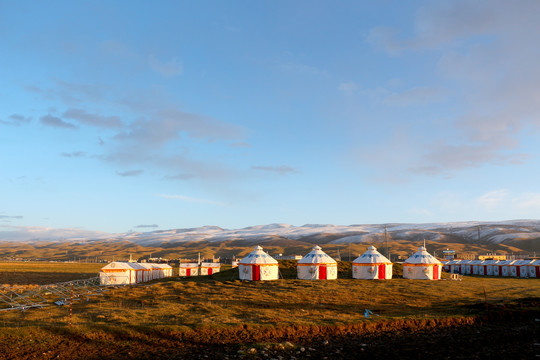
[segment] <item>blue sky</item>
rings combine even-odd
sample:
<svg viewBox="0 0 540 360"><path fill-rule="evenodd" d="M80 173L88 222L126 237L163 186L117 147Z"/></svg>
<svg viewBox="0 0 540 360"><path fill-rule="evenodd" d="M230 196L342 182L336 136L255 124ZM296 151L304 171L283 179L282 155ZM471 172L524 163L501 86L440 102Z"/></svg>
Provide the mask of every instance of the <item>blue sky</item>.
<svg viewBox="0 0 540 360"><path fill-rule="evenodd" d="M402 222L439 222L539 218L540 212L539 164L540 94L539 1L286 1L49 1L2 1L0 10L0 239L70 236L217 225L232 228L271 223L305 224L310 223L356 224Z"/></svg>

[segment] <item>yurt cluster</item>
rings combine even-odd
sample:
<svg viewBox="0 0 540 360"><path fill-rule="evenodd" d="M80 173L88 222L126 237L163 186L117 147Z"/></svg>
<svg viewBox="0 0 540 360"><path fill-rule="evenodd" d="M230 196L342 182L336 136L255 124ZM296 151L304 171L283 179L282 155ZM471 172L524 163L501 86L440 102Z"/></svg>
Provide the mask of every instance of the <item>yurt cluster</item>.
<svg viewBox="0 0 540 360"><path fill-rule="evenodd" d="M444 264L444 270L451 273L466 275L495 276L508 277L533 278L540 278L540 260L451 260Z"/></svg>
<svg viewBox="0 0 540 360"><path fill-rule="evenodd" d="M485 260L453 260L443 263L427 252L426 248L422 245L416 252L403 262L403 277L407 279L430 280L440 280L443 269L447 272L461 274L522 277L540 277L540 260L515 260L507 261ZM119 262L112 262L100 270L101 285L112 285L135 284L165 277L172 276L172 267L165 264ZM277 280L280 276L278 261L265 252L261 246L256 246L254 250L238 262L239 279L249 281ZM315 246L310 252L297 262L297 278L304 280L327 280L338 279L338 269L337 262L322 250L320 246ZM373 279L384 280L392 278L393 266L392 262L378 251L374 246L370 246L365 253L361 255L352 262L352 278L357 279ZM204 275L210 275L220 272L220 263L180 263L179 268L179 277L186 277Z"/></svg>

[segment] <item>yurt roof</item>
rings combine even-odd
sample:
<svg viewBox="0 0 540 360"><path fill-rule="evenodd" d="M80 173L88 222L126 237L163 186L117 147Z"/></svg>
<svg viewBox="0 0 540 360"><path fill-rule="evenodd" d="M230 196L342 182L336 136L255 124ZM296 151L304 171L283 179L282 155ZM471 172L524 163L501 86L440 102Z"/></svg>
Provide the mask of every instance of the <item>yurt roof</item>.
<svg viewBox="0 0 540 360"><path fill-rule="evenodd" d="M440 261L426 251L426 248L422 246L418 248L418 251L411 256L406 260L405 260L404 264L441 264Z"/></svg>
<svg viewBox="0 0 540 360"><path fill-rule="evenodd" d="M391 261L379 252L377 250L374 246L369 246L371 247L368 247L367 251L354 260L353 263L368 264L376 264L391 263Z"/></svg>
<svg viewBox="0 0 540 360"><path fill-rule="evenodd" d="M220 267L221 264L220 263L208 262L205 262L201 263L201 266L204 267Z"/></svg>
<svg viewBox="0 0 540 360"><path fill-rule="evenodd" d="M337 264L337 262L322 250L320 246L316 246L314 247L313 247L312 251L307 254L301 259L297 262L300 264Z"/></svg>
<svg viewBox="0 0 540 360"><path fill-rule="evenodd" d="M532 263L530 265L540 266L540 259L536 260Z"/></svg>
<svg viewBox="0 0 540 360"><path fill-rule="evenodd" d="M264 252L262 247L260 246L256 246L254 250L249 254L245 257L240 260L239 264L278 264L278 261L273 258L265 252Z"/></svg>
<svg viewBox="0 0 540 360"><path fill-rule="evenodd" d="M500 260L489 259L491 260L486 260L483 265L493 265L498 263L499 261Z"/></svg>

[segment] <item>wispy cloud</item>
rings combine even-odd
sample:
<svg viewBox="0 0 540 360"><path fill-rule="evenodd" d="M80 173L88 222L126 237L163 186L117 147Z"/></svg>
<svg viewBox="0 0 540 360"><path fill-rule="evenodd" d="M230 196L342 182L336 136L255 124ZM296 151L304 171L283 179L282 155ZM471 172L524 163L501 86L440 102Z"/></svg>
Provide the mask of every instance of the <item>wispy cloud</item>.
<svg viewBox="0 0 540 360"><path fill-rule="evenodd" d="M254 170L260 171L271 172L276 173L280 175L284 175L299 172L296 168L285 165L280 165L282 166L251 166L251 169Z"/></svg>
<svg viewBox="0 0 540 360"><path fill-rule="evenodd" d="M5 120L0 119L0 124L16 126L20 126L24 124L28 124L31 120L31 117L26 117L22 115L17 114L13 114L11 115L10 115L7 121Z"/></svg>
<svg viewBox="0 0 540 360"><path fill-rule="evenodd" d="M106 116L95 114L88 113L84 110L76 108L71 108L64 112L62 116L67 119L76 120L78 123L102 128L117 128L122 126L122 122L120 118L116 116Z"/></svg>
<svg viewBox="0 0 540 360"><path fill-rule="evenodd" d="M66 239L94 239L105 238L111 235L103 232L91 231L78 228L62 228L60 229L48 227L30 226L0 226L0 228L6 229L8 230L0 230L0 241L19 241L42 240L51 240L56 241Z"/></svg>
<svg viewBox="0 0 540 360"><path fill-rule="evenodd" d="M174 195L160 194L156 194L157 197L159 197L167 199L177 200L185 202L194 203L206 204L220 206L226 206L226 204L225 203L216 201L198 198L191 197L182 195Z"/></svg>
<svg viewBox="0 0 540 360"><path fill-rule="evenodd" d="M47 115L40 118L40 122L44 125L52 127L70 129L78 129L76 128L78 127L73 124L66 122L60 118L51 115Z"/></svg>
<svg viewBox="0 0 540 360"><path fill-rule="evenodd" d="M450 174L468 167L478 167L486 164L505 165L518 165L530 160L530 155L521 150L522 138L530 136L524 129L540 130L540 118L538 86L540 82L540 54L536 49L538 29L535 15L540 9L540 2L526 1L514 4L499 0L488 2L461 1L433 2L421 8L416 15L412 35L405 35L404 31L381 27L373 28L366 39L374 46L384 50L392 56L399 56L416 51L427 51L440 58L435 69L441 78L447 78L452 85L452 90L426 86L417 86L401 92L383 94L385 103L395 105L420 105L443 101L449 97L459 100L456 112L444 121L445 125L438 128L439 132L433 132L429 141L418 142L418 157L408 159L410 168L428 175Z"/></svg>
<svg viewBox="0 0 540 360"><path fill-rule="evenodd" d="M139 169L140 170L134 170L122 171L124 172L117 171L116 174L123 177L133 177L141 175L144 171Z"/></svg>
<svg viewBox="0 0 540 360"><path fill-rule="evenodd" d="M69 158L73 158L86 157L87 155L85 152L81 151L76 151L74 152L69 153L65 152L61 153L61 156Z"/></svg>
<svg viewBox="0 0 540 360"><path fill-rule="evenodd" d="M138 225L133 228L156 228L160 227L156 224L141 224L143 225Z"/></svg>

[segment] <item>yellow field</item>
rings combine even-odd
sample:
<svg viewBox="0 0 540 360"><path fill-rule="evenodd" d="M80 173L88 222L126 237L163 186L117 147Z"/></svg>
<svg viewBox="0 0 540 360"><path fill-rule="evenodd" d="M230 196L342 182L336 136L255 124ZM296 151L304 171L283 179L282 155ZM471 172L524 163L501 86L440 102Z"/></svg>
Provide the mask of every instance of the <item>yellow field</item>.
<svg viewBox="0 0 540 360"><path fill-rule="evenodd" d="M336 325L386 319L438 318L452 316L466 316L475 314L484 309L475 305L502 306L518 299L540 297L540 279L525 279L478 277L463 277L462 281L417 281L398 278L385 281L358 280L347 278L330 281L308 281L289 279L265 282L242 282L237 280L237 269L215 274L213 278L207 276L186 279L170 278L151 283L112 289L99 296L91 296L75 303L73 307L73 324L87 326L105 325L194 328L202 326L257 325ZM24 312L12 311L2 313L4 326L27 325L46 326L67 324L67 307L53 306L43 309L37 309ZM19 274L43 273L53 277L80 271L75 278L80 279L83 274L96 274L100 264L2 264L3 269L9 267L13 275L17 274L17 265L23 267ZM369 309L378 316L368 320L363 314L365 309ZM282 273L289 274L292 268L282 268Z"/></svg>
<svg viewBox="0 0 540 360"><path fill-rule="evenodd" d="M33 284L39 284L41 285L81 279L95 277L99 275L99 270L105 264L89 263L74 263L52 262L0 262L0 284L20 285Z"/></svg>

